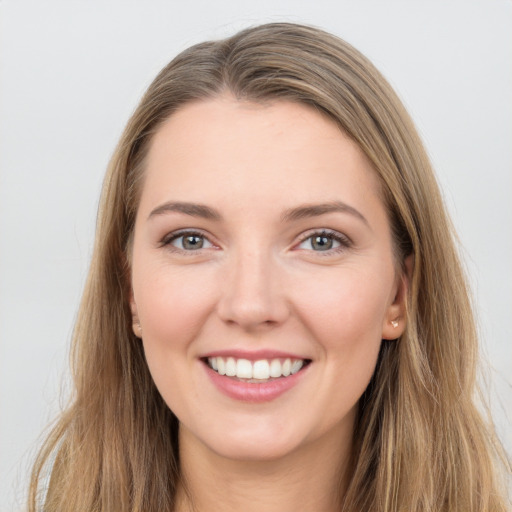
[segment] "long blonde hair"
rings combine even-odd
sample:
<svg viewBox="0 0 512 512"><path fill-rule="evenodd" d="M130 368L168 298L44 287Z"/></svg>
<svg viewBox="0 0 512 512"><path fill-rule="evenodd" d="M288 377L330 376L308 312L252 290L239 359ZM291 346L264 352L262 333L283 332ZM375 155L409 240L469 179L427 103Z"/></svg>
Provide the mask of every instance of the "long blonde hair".
<svg viewBox="0 0 512 512"><path fill-rule="evenodd" d="M494 434L475 405L477 357L477 338L468 290L454 243L454 237L431 166L412 122L393 90L369 61L344 41L312 27L281 23L249 28L228 39L196 45L177 56L154 80L130 120L115 151L106 176L99 211L95 249L73 337L72 370L75 391L70 404L58 420L35 462L30 489L30 511L171 512L180 475L177 437L178 421L157 392L148 370L140 341L132 334L129 304L129 248L144 175L144 162L149 143L163 121L188 102L217 96L227 90L240 99L260 102L286 100L308 104L336 122L364 151L381 180L399 262L411 253L415 256L407 305L407 330L397 342L384 341L373 379L361 399L355 431L351 480L339 510L350 512L432 511L455 512L506 511L507 505L498 480L497 464L506 462ZM47 485L43 485L47 472L51 476Z"/></svg>

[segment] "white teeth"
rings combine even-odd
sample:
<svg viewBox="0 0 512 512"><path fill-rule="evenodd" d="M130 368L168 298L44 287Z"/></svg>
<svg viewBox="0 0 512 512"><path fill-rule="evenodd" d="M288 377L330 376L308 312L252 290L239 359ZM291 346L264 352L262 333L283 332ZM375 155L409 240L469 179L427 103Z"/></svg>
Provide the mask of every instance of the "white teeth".
<svg viewBox="0 0 512 512"><path fill-rule="evenodd" d="M271 361L270 368L270 376L273 377L281 377L282 373L281 372L282 368L281 363L278 359L274 359Z"/></svg>
<svg viewBox="0 0 512 512"><path fill-rule="evenodd" d="M293 374L297 373L302 367L303 365L303 361L301 360L295 360L291 365L290 373Z"/></svg>
<svg viewBox="0 0 512 512"><path fill-rule="evenodd" d="M253 376L253 372L252 365L250 361L245 359L240 359L237 361L236 370L236 376L239 378L244 378L251 379Z"/></svg>
<svg viewBox="0 0 512 512"><path fill-rule="evenodd" d="M268 360L257 360L253 365L253 379L268 379L270 376L270 366Z"/></svg>
<svg viewBox="0 0 512 512"><path fill-rule="evenodd" d="M226 362L225 366L226 376L235 376L237 373L237 364L234 358L233 357L229 357L226 361Z"/></svg>
<svg viewBox="0 0 512 512"><path fill-rule="evenodd" d="M225 363L223 358L218 357L217 359L218 373L221 375L225 375L226 371L225 370Z"/></svg>
<svg viewBox="0 0 512 512"><path fill-rule="evenodd" d="M271 378L287 377L298 372L304 365L304 360L300 360L287 358L283 360L277 359L268 360L264 359L252 362L246 359L236 359L232 357L225 358L221 357L209 357L208 362L209 366L221 375L243 379L267 380Z"/></svg>

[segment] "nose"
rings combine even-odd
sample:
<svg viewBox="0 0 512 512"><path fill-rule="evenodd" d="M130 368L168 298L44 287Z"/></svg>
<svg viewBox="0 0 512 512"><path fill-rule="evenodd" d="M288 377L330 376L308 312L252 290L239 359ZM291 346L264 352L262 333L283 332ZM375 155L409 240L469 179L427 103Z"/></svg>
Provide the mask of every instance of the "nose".
<svg viewBox="0 0 512 512"><path fill-rule="evenodd" d="M283 281L282 271L272 255L259 250L245 251L233 255L233 260L227 264L225 280L222 284L221 297L218 303L218 314L223 321L229 324L238 326L247 331L259 330L282 324L288 317L290 312Z"/></svg>

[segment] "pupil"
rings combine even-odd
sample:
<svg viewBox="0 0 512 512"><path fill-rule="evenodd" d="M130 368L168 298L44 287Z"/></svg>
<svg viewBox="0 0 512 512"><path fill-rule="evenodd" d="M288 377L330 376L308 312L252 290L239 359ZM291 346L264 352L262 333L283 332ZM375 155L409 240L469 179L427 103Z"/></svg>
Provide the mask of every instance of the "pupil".
<svg viewBox="0 0 512 512"><path fill-rule="evenodd" d="M195 235L190 235L185 237L184 238L183 243L183 247L186 249L198 249L202 248L203 244L203 240L202 237Z"/></svg>
<svg viewBox="0 0 512 512"><path fill-rule="evenodd" d="M331 238L326 236L317 236L313 238L312 245L315 250L324 251L328 250L332 248L333 242Z"/></svg>

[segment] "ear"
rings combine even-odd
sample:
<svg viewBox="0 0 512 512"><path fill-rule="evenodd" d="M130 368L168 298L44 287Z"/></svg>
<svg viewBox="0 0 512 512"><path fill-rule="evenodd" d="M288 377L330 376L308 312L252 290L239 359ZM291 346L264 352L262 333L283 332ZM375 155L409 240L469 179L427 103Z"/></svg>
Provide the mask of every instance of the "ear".
<svg viewBox="0 0 512 512"><path fill-rule="evenodd" d="M406 326L406 301L414 264L414 257L411 253L404 261L404 269L398 277L397 282L395 296L393 301L389 306L383 322L382 333L382 339L389 340L394 340L398 338L404 333Z"/></svg>
<svg viewBox="0 0 512 512"><path fill-rule="evenodd" d="M139 318L137 306L134 297L133 289L131 287L130 292L130 306L132 317L132 329L136 337L142 338L142 329Z"/></svg>

